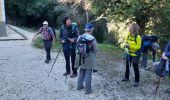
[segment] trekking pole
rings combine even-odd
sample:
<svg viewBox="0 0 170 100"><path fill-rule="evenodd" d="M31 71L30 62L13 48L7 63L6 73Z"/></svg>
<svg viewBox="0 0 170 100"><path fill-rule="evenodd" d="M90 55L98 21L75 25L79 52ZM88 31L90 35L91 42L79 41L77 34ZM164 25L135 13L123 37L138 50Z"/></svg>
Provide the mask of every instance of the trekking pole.
<svg viewBox="0 0 170 100"><path fill-rule="evenodd" d="M48 74L48 78L52 70L57 59L62 48L62 46L61 46L55 59L53 63L49 73Z"/></svg>
<svg viewBox="0 0 170 100"><path fill-rule="evenodd" d="M160 82L162 78L161 76L158 81L158 83L156 87L155 94L156 95L158 88L159 88Z"/></svg>

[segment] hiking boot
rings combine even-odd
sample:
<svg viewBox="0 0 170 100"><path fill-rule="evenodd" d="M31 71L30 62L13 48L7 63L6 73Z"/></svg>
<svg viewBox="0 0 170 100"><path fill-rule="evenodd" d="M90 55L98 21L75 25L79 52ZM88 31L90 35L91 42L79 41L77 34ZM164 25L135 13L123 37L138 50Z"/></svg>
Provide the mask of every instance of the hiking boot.
<svg viewBox="0 0 170 100"><path fill-rule="evenodd" d="M62 75L65 76L66 76L70 74L71 73L66 72Z"/></svg>
<svg viewBox="0 0 170 100"><path fill-rule="evenodd" d="M77 74L74 74L70 75L70 78L74 78L77 77Z"/></svg>
<svg viewBox="0 0 170 100"><path fill-rule="evenodd" d="M93 70L93 73L96 73L97 71L98 70Z"/></svg>
<svg viewBox="0 0 170 100"><path fill-rule="evenodd" d="M88 95L94 92L91 90L90 91L86 91L85 94Z"/></svg>
<svg viewBox="0 0 170 100"><path fill-rule="evenodd" d="M126 82L130 80L128 78L124 78L123 77L122 82Z"/></svg>
<svg viewBox="0 0 170 100"><path fill-rule="evenodd" d="M49 60L45 60L44 62L48 64L49 64Z"/></svg>
<svg viewBox="0 0 170 100"><path fill-rule="evenodd" d="M134 87L138 87L139 86L139 82L135 82L134 85Z"/></svg>
<svg viewBox="0 0 170 100"><path fill-rule="evenodd" d="M81 90L85 88L83 87L78 87L77 90Z"/></svg>

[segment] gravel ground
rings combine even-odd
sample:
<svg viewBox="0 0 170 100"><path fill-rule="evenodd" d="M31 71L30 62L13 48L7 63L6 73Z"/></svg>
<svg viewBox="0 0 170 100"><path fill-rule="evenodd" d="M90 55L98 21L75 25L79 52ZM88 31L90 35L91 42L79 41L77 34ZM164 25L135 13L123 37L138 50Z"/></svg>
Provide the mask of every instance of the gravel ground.
<svg viewBox="0 0 170 100"><path fill-rule="evenodd" d="M34 35L20 29L16 28L19 31L23 33L29 38L28 40L18 41L1 41L0 44L0 96L0 100L106 100L111 99L111 94L109 97L107 92L103 93L102 88L99 88L99 85L102 84L101 78L98 74L94 74L93 77L93 82L92 86L94 91L94 93L90 95L86 95L84 94L85 90L77 91L76 88L76 84L77 78L73 79L67 78L61 75L65 72L65 64L63 54L61 53L58 60L57 61L52 72L48 78L47 75L51 67L52 63L48 64L44 63L45 56L45 52L42 50L32 47L31 42L31 37ZM57 53L53 51L52 56L53 61Z"/></svg>

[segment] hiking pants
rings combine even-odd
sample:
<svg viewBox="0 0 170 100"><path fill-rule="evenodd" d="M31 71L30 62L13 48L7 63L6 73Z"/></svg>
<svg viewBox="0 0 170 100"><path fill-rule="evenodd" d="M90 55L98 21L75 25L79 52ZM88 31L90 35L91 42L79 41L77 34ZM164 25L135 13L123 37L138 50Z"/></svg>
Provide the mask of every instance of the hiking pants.
<svg viewBox="0 0 170 100"><path fill-rule="evenodd" d="M80 68L78 79L77 84L77 88L81 88L84 87L83 84L84 80L85 82L85 89L87 92L91 91L91 87L92 73L92 69L84 69Z"/></svg>
<svg viewBox="0 0 170 100"><path fill-rule="evenodd" d="M52 41L50 40L44 40L44 45L46 53L46 60L51 60L51 56L50 53L52 46Z"/></svg>
<svg viewBox="0 0 170 100"><path fill-rule="evenodd" d="M143 52L142 56L142 60L141 64L145 69L147 66L147 62L148 56L148 52Z"/></svg>
<svg viewBox="0 0 170 100"><path fill-rule="evenodd" d="M70 56L71 58L72 70L73 74L77 74L77 70L78 69L74 68L75 64L75 60L76 56L75 48L71 48L71 45L69 43L65 43L64 45L63 43L63 50L66 63L66 71L67 73L71 73L70 70Z"/></svg>
<svg viewBox="0 0 170 100"><path fill-rule="evenodd" d="M139 58L139 56L133 57L129 55L128 55L130 59L127 59L126 61L126 65L125 78L129 79L130 69L132 63L132 65L134 70L135 78L135 82L139 82L140 77L138 64Z"/></svg>
<svg viewBox="0 0 170 100"><path fill-rule="evenodd" d="M147 52L143 52L141 65L145 68L147 67L147 63L148 55L148 50ZM152 50L152 61L155 62L156 58L156 51L154 50Z"/></svg>

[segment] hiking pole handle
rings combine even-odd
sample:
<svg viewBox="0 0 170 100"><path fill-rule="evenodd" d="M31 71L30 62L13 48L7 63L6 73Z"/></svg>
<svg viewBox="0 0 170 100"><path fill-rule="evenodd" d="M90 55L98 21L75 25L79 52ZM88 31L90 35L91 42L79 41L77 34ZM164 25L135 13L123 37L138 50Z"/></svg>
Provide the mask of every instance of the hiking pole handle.
<svg viewBox="0 0 170 100"><path fill-rule="evenodd" d="M57 59L62 48L62 46L61 46L56 57L50 70L48 74L48 78L52 70Z"/></svg>

